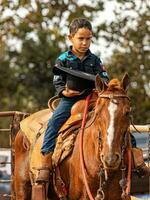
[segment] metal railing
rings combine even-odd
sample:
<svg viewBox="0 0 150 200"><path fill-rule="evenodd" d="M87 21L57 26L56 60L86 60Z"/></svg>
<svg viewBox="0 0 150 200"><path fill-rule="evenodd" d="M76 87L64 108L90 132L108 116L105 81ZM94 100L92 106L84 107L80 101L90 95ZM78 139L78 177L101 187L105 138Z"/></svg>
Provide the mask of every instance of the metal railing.
<svg viewBox="0 0 150 200"><path fill-rule="evenodd" d="M10 142L11 158L11 162L4 161L0 162L0 164L7 164L11 165L11 178L10 180L6 180L0 179L0 183L6 183L11 184L11 194L0 194L0 200L11 199L11 200L15 200L14 181L13 183L14 171L14 142L16 135L19 130L20 126L20 121L26 117L29 116L29 113L20 112L16 111L8 111L4 112L0 112L0 118L11 117L11 122L9 126L11 127L7 128L2 128L1 127L0 132L9 132Z"/></svg>

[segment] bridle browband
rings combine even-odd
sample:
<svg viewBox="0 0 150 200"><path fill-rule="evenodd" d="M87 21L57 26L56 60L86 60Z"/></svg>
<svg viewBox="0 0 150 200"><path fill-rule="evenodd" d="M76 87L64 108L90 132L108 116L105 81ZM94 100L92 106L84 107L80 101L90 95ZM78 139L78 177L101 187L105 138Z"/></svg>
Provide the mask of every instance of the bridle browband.
<svg viewBox="0 0 150 200"><path fill-rule="evenodd" d="M99 92L98 97L103 98L107 98L111 100L115 98L127 98L130 102L130 99L127 95L123 94L114 94L112 93L108 94L104 94L102 93L104 92L100 93Z"/></svg>

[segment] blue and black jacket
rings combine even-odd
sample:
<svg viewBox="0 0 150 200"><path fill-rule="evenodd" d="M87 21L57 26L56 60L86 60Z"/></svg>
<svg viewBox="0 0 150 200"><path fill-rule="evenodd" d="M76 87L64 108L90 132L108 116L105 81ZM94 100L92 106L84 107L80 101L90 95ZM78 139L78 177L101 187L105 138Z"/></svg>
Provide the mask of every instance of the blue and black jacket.
<svg viewBox="0 0 150 200"><path fill-rule="evenodd" d="M82 60L77 57L71 50L71 47L70 50L67 51L61 54L56 61L55 65L53 69L54 76L53 83L56 89L57 93L61 96L62 91L65 89L66 82L70 89L71 89L79 91L82 91L86 89L93 89L95 86L95 84L91 81L79 78L62 72L63 73L56 73L57 70L54 70L58 67L56 66L60 66L72 69L81 71L94 75L99 74L102 79L106 82L110 81L109 80L108 74L102 64L101 60L94 54L89 50L87 52L85 56Z"/></svg>

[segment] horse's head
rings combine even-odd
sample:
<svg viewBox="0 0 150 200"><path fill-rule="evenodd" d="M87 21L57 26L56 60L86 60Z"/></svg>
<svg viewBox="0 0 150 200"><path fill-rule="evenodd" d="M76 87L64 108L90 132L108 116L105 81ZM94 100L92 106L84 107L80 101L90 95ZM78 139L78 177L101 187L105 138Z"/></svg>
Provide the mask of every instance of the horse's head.
<svg viewBox="0 0 150 200"><path fill-rule="evenodd" d="M105 169L117 169L119 166L121 162L121 158L122 148L125 141L125 135L128 129L130 120L130 101L127 95L127 90L129 83L129 78L127 74L126 74L120 82L118 79L112 79L107 86L104 82L102 82L99 76L96 77L96 86L98 93L98 98L96 104L95 111L97 115L97 119L98 121L97 126L99 126L100 134L100 144L101 150L100 157Z"/></svg>

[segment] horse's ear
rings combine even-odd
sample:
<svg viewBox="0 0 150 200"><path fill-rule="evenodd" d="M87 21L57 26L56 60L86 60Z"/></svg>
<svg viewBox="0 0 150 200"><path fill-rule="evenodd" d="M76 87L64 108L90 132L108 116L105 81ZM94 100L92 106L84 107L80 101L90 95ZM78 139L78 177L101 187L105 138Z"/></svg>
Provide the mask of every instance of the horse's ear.
<svg viewBox="0 0 150 200"><path fill-rule="evenodd" d="M99 74L97 74L95 78L95 87L98 91L102 91L106 89L107 87L106 83L102 80Z"/></svg>
<svg viewBox="0 0 150 200"><path fill-rule="evenodd" d="M127 91L130 83L130 81L129 76L126 72L122 79L121 84L122 88L126 91Z"/></svg>

